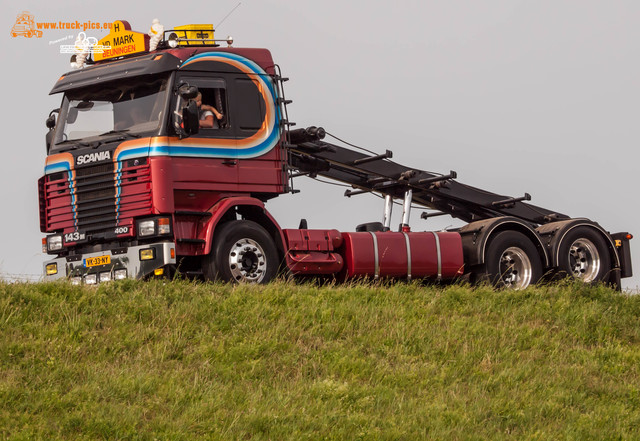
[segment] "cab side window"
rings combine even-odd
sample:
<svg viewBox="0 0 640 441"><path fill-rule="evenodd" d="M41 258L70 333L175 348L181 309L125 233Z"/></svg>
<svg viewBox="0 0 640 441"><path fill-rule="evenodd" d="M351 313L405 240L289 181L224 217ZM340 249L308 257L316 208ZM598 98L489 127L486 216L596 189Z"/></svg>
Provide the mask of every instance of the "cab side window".
<svg viewBox="0 0 640 441"><path fill-rule="evenodd" d="M200 129L205 136L208 133L218 136L216 131L220 131L220 135L225 136L223 134L225 130L231 128L231 118L229 117L228 96L226 83L223 78L209 78L185 76L181 80L190 85L198 88L199 95L195 100L198 105L200 125ZM176 112L184 105L183 101L179 98L176 105Z"/></svg>
<svg viewBox="0 0 640 441"><path fill-rule="evenodd" d="M224 73L217 77L205 77L195 73L180 76L177 84L184 83L197 87L199 95L195 100L199 107L199 134L204 137L246 139L265 128L267 111L262 82L257 78L246 75L230 74ZM174 111L180 112L184 104L179 96Z"/></svg>
<svg viewBox="0 0 640 441"><path fill-rule="evenodd" d="M262 128L265 117L265 104L261 94L262 90L259 82L250 78L235 78L235 88L238 105L237 114L237 123L238 129L242 132L254 132Z"/></svg>
<svg viewBox="0 0 640 441"><path fill-rule="evenodd" d="M213 118L213 126L209 127L201 124L201 129L225 129L230 127L229 123L228 112L227 97L226 88L220 87L210 88L212 87L199 86L198 89L201 95L200 98L201 100L199 106L200 119L212 116Z"/></svg>

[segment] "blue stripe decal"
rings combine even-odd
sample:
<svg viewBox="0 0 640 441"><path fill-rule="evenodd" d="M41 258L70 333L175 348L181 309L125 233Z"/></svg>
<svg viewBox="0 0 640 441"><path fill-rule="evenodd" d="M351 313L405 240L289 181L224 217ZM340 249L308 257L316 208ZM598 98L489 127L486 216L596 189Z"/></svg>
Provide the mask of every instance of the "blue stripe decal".
<svg viewBox="0 0 640 441"><path fill-rule="evenodd" d="M72 213L73 214L74 226L77 231L77 225L78 221L77 216L76 193L75 185L72 176L72 172L71 167L68 161L64 161L58 163L50 164L45 166L45 173L46 175L59 172L66 172L67 174L68 187L70 192Z"/></svg>
<svg viewBox="0 0 640 441"><path fill-rule="evenodd" d="M123 162L129 159L149 156L149 145L147 144L140 147L137 147L117 152L117 148L114 154L114 161L116 164L116 188L115 201L116 221L116 225L119 225L121 195L122 191L122 176Z"/></svg>
<svg viewBox="0 0 640 441"><path fill-rule="evenodd" d="M147 156L149 148L148 144L143 146L136 148L129 149L121 151L118 153L116 158L113 159L116 161L122 161L128 159L134 158L136 157Z"/></svg>
<svg viewBox="0 0 640 441"><path fill-rule="evenodd" d="M197 60L210 58L212 62L217 58L227 58L238 62L246 66L254 73L260 76L264 76L269 77L269 75L258 65L254 62L244 57L235 54L227 53L203 53L194 56L186 60L181 67L183 67L192 62ZM266 81L262 78L259 79L264 82L272 97L275 101L276 94L270 81Z"/></svg>
<svg viewBox="0 0 640 441"><path fill-rule="evenodd" d="M73 180L72 177L72 173L73 172L69 171L67 173L70 191L70 193L72 201L72 209L74 221L74 225L76 232L77 230L77 226L78 222L77 217L77 213L75 185Z"/></svg>
<svg viewBox="0 0 640 441"><path fill-rule="evenodd" d="M259 145L248 148L237 148L235 156L239 158L249 158L258 156L270 150L277 144L279 137L279 133L278 128L281 117L281 109L276 105L277 99L277 92L274 88L269 75L256 63L246 58L236 54L228 53L203 53L194 56L186 60L181 67L183 67L195 61L207 61L205 60L224 62L224 59L232 60L244 66L257 76L264 89L268 91L271 101L264 104L271 107L274 116L272 125L268 128L269 134L267 139L263 140ZM151 147L151 154L160 155L164 154L173 155L199 156L212 157L228 157L228 149L220 148L212 148L191 146L169 147L164 150L162 146Z"/></svg>
<svg viewBox="0 0 640 441"><path fill-rule="evenodd" d="M62 162L58 163L52 164L45 166L45 174L49 174L58 172L63 171L70 171L70 167L68 162Z"/></svg>
<svg viewBox="0 0 640 441"><path fill-rule="evenodd" d="M122 166L122 162L117 160L116 183L116 226L120 225L119 224L120 201L121 197L121 186Z"/></svg>

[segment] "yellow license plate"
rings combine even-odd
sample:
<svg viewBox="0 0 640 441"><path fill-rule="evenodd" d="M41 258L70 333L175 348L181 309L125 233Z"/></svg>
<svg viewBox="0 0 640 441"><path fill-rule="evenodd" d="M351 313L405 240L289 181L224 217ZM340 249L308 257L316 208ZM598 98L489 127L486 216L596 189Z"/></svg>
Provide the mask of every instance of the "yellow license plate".
<svg viewBox="0 0 640 441"><path fill-rule="evenodd" d="M102 255L104 256L99 256L85 259L84 262L84 266L88 268L97 266L106 265L111 263L111 259L109 255Z"/></svg>

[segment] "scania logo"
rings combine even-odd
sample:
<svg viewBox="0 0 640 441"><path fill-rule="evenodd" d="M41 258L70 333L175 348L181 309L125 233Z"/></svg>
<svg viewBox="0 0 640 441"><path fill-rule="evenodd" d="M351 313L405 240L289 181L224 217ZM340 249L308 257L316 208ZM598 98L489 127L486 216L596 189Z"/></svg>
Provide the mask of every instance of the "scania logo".
<svg viewBox="0 0 640 441"><path fill-rule="evenodd" d="M111 159L109 151L100 152L83 155L78 156L76 161L78 166L80 165L88 163L101 161Z"/></svg>

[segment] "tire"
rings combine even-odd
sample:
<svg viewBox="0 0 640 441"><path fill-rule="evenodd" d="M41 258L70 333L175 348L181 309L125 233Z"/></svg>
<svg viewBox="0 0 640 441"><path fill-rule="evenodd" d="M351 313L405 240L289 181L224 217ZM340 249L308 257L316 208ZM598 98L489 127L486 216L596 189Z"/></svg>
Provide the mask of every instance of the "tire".
<svg viewBox="0 0 640 441"><path fill-rule="evenodd" d="M611 260L608 248L604 238L601 234L592 228L584 226L579 226L570 231L563 237L558 249L558 268L560 275L573 277L586 283L590 283L607 282L611 269Z"/></svg>
<svg viewBox="0 0 640 441"><path fill-rule="evenodd" d="M243 283L267 283L273 279L277 273L278 267L278 254L273 240L265 229L254 221L238 220L226 223L216 229L214 242L211 253L204 259L203 272L206 280L221 280L226 282Z"/></svg>
<svg viewBox="0 0 640 441"><path fill-rule="evenodd" d="M538 282L542 275L542 265L540 256L532 241L523 234L515 231L503 231L491 238L486 251L485 264L481 269L480 279L488 279L496 287L516 290L523 289Z"/></svg>

